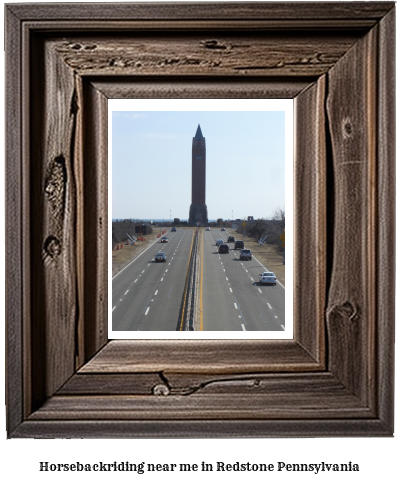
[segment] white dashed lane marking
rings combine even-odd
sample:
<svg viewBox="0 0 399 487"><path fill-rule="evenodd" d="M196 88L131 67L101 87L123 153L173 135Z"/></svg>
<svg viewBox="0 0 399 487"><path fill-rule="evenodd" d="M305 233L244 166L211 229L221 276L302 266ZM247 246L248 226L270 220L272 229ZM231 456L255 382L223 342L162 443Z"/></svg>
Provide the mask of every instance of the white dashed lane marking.
<svg viewBox="0 0 399 487"><path fill-rule="evenodd" d="M148 307L145 313L145 315L147 315L149 311L150 307Z"/></svg>
<svg viewBox="0 0 399 487"><path fill-rule="evenodd" d="M126 295L129 291L130 290L127 290L124 295Z"/></svg>

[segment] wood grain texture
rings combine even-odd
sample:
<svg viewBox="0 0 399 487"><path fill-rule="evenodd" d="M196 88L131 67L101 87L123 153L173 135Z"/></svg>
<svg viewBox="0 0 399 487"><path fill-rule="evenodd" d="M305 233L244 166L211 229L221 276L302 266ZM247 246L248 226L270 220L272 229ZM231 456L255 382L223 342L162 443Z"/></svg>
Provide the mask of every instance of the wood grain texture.
<svg viewBox="0 0 399 487"><path fill-rule="evenodd" d="M83 238L84 246L84 298L85 309L82 333L84 337L84 350L81 356L80 366L96 353L108 340L108 195L108 107L106 97L89 82L84 85L83 95L84 117L84 135L85 139L83 158L84 186L83 202L84 210Z"/></svg>
<svg viewBox="0 0 399 487"><path fill-rule="evenodd" d="M370 362L375 346L375 304L374 299L375 271L375 158L376 129L375 104L376 85L375 80L375 30L371 30L369 34L360 40L328 73L329 93L327 103L328 125L331 137L333 184L333 250L327 314L329 341L334 343L329 356L330 368L351 390L368 404L373 393L375 377Z"/></svg>
<svg viewBox="0 0 399 487"><path fill-rule="evenodd" d="M83 373L102 373L117 372L122 373L153 372L180 372L202 374L216 373L221 374L236 372L256 372L282 370L318 370L321 366L310 353L294 341L288 340L222 340L153 340L149 342L140 340L112 340L90 361L79 370Z"/></svg>
<svg viewBox="0 0 399 487"><path fill-rule="evenodd" d="M243 438L286 437L291 438L304 437L308 438L317 437L378 437L387 435L387 430L381 430L381 422L377 419L365 421L341 418L335 419L326 418L320 421L312 419L269 419L257 420L251 419L230 421L217 419L213 420L194 420L191 417L174 421L170 419L164 420L126 420L113 418L112 420L102 422L90 420L51 420L25 421L15 433L14 438L146 438Z"/></svg>
<svg viewBox="0 0 399 487"><path fill-rule="evenodd" d="M22 109L21 88L21 64L13 63L12 59L18 57L22 44L22 38L19 28L19 21L13 13L6 10L6 27L5 48L8 54L5 64L6 71L9 75L6 80L6 87L7 95L5 106L5 116L8 124L15 129L7 135L5 150L7 162L5 176L7 182L5 194L5 215L7 223L6 227L5 244L6 251L5 262L5 270L7 278L6 293L6 367L7 373L6 394L8 406L7 411L7 422L11 430L15 429L22 421L24 412L24 385L23 381L25 364L20 360L23 354L24 326L26 322L26 292L27 288L24 284L26 277L25 272L28 271L26 256L27 243L23 238L24 224L28 226L28 217L26 213L26 199L23 199L24 189L23 185L26 180L22 165L23 149L20 143L22 136L22 124L21 113ZM13 221L18 224L10 225Z"/></svg>
<svg viewBox="0 0 399 487"><path fill-rule="evenodd" d="M395 327L395 309L393 305L395 301L395 263L396 259L395 232L395 170L396 165L395 146L392 142L396 138L395 125L395 91L396 87L395 78L395 33L396 29L395 18L395 11L391 10L382 20L379 26L379 43L381 47L378 62L378 81L379 91L377 101L378 118L377 137L377 162L376 175L378 183L377 189L377 236L376 249L377 253L376 270L376 281L380 283L377 289L376 305L377 313L376 318L378 327L376 331L378 339L376 353L378 357L385 356L386 360L381 363L377 370L378 380L378 400L377 405L379 416L393 430L394 418L393 400L394 390L394 373L392 367L394 361Z"/></svg>
<svg viewBox="0 0 399 487"><path fill-rule="evenodd" d="M367 436L393 435L393 407L394 277L391 256L394 251L394 69L392 63L394 44L394 4L389 2L301 4L277 3L191 4L184 10L173 4L130 4L14 5L6 6L7 114L18 130L7 130L7 278L10 282L7 297L8 436L12 437L70 437ZM295 97L296 119L295 200L295 270L308 273L309 287L295 290L295 333L293 341L160 342L106 341L107 282L106 189L107 171L106 100L112 96L144 98L240 98ZM93 251L88 250L95 232L99 236ZM16 238L20 243L15 253L11 251ZM302 239L310 240L308 246L299 245Z"/></svg>
<svg viewBox="0 0 399 487"><path fill-rule="evenodd" d="M281 78L258 77L254 79L243 78L238 84L236 79L228 78L223 78L223 93L221 93L221 84L219 79L205 78L169 77L161 79L157 77L123 76L116 79L112 77L93 77L91 83L93 88L101 92L107 99L122 98L132 99L163 98L172 99L185 98L189 99L200 98L220 98L221 94L224 98L240 99L244 96L251 98L268 98L272 99L285 98L294 98L314 82L313 78L293 78L289 79Z"/></svg>
<svg viewBox="0 0 399 487"><path fill-rule="evenodd" d="M247 22L268 19L282 22L293 21L306 27L310 21L339 21L341 26L345 21L369 27L369 21L375 23L383 17L393 6L393 2L358 2L354 5L349 2L330 2L321 4L303 3L300 7L293 8L292 2L274 2L270 3L250 2L241 3L225 2L221 3L209 2L202 3L186 3L184 10L180 4L166 3L149 4L131 3L127 4L119 3L109 4L105 3L95 4L38 4L33 8L26 4L8 6L9 10L21 20L71 20L75 22L81 20L100 21L136 19L154 21L154 19L179 21L183 23L192 19L199 19L209 21L216 20L230 20L234 19ZM316 29L321 24L315 24Z"/></svg>
<svg viewBox="0 0 399 487"><path fill-rule="evenodd" d="M192 31L177 35L173 33L151 35L147 33L119 36L116 40L105 37L76 37L64 42L57 42L55 48L66 64L83 75L100 76L112 75L135 76L146 75L169 76L196 75L248 77L260 76L279 77L319 76L331 68L344 53L356 42L357 36L351 33L341 34L338 38L328 32L310 37L302 33L288 35L258 34L237 31L230 35L223 31L205 35L200 35Z"/></svg>
<svg viewBox="0 0 399 487"><path fill-rule="evenodd" d="M32 118L31 133L31 160L36 162L31 172L32 184L31 195L32 255L32 310L33 320L31 344L33 393L32 404L37 404L53 394L75 370L75 329L79 311L76 284L77 274L76 255L76 174L74 164L77 107L75 79L70 68L63 63L50 46L38 40L33 46L33 55L37 61L32 76L31 109ZM46 86L42 84L42 79L52 79L56 82Z"/></svg>
<svg viewBox="0 0 399 487"><path fill-rule="evenodd" d="M323 75L318 81L296 97L294 105L296 140L294 158L294 271L294 311L295 339L325 367L326 353L324 318L326 304L327 238L326 229L327 207L327 169L325 131L325 115L326 79ZM308 283L305 287L302 282ZM315 323L319 326L310 325Z"/></svg>

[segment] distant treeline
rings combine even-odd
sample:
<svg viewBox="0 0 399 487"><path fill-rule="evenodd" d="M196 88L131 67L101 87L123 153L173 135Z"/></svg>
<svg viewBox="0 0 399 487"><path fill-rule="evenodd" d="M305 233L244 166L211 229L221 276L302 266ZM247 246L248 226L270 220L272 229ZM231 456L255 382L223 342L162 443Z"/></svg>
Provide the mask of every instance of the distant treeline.
<svg viewBox="0 0 399 487"><path fill-rule="evenodd" d="M272 220L260 219L252 221L246 222L245 233L249 236L257 239L258 241L268 235L265 243L278 246L279 250L283 250L282 241L280 238L284 231L285 227L285 217L284 219ZM244 227L241 223L237 229L237 233L244 233Z"/></svg>

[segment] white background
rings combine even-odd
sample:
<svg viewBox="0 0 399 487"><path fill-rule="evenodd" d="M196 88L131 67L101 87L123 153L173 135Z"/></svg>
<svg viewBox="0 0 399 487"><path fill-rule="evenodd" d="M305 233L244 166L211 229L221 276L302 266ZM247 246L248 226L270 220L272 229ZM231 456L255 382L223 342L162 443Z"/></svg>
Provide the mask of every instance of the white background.
<svg viewBox="0 0 399 487"><path fill-rule="evenodd" d="M323 439L252 439L154 440L6 440L5 423L5 408L1 418L2 431L1 452L1 477L6 483L40 485L77 486L95 482L97 486L120 485L133 485L154 486L169 481L175 487L182 485L201 486L207 481L210 485L219 485L225 482L229 485L250 484L254 486L276 485L289 486L351 486L363 483L379 485L398 485L398 472L399 444L397 438ZM343 473L279 473L275 472L259 473L205 473L147 473L140 475L133 473L39 473L39 461L55 463L72 462L106 462L121 461L155 463L214 463L218 461L230 462L275 463L282 461L288 463L351 462L359 464L361 472ZM4 53L2 49L2 67L1 86L4 94ZM4 198L2 196L0 214L4 225ZM4 400L4 376L2 372L0 389ZM4 354L4 333L1 333L1 350ZM1 232L1 245L4 256L4 232ZM4 292L1 292L1 308L4 309ZM4 140L4 115L2 121L2 144ZM4 287L4 267L1 265L2 277L1 282ZM4 146L0 152L3 162L4 156ZM399 409L396 405L396 418ZM1 17L1 26L5 22ZM4 178L4 169L0 173ZM1 189L5 186L2 180Z"/></svg>

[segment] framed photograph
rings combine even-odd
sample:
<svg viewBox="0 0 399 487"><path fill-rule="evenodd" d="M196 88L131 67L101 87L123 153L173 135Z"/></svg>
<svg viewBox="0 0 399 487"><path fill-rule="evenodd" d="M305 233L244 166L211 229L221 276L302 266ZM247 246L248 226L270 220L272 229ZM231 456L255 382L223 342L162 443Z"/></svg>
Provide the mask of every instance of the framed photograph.
<svg viewBox="0 0 399 487"><path fill-rule="evenodd" d="M108 334L109 339L280 339L293 339L293 100L227 99L133 99L108 100L109 139L108 176L109 219L108 226L109 277ZM235 218L230 206L235 206L240 218Z"/></svg>
<svg viewBox="0 0 399 487"><path fill-rule="evenodd" d="M9 438L29 437L40 438L374 436L393 436L394 309L395 101L395 6L393 2L279 3L220 3L161 4L6 4L6 217L7 425ZM109 307L108 102L114 100L141 100L294 100L292 220L293 290L292 339L108 339ZM266 178L260 168L256 177Z"/></svg>

